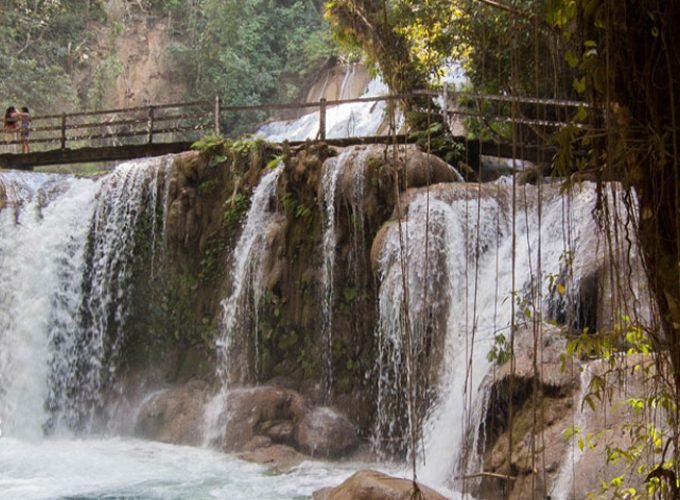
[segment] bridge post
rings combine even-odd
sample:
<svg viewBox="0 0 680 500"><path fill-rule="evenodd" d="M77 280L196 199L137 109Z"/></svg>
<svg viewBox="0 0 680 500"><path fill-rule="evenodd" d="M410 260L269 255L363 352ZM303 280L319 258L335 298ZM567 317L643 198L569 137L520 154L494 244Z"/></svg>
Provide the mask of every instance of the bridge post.
<svg viewBox="0 0 680 500"><path fill-rule="evenodd" d="M66 149L66 113L64 112L61 117L61 139L60 143L61 147L62 150Z"/></svg>
<svg viewBox="0 0 680 500"><path fill-rule="evenodd" d="M147 115L147 143L152 144L153 139L154 117L154 106L149 104Z"/></svg>
<svg viewBox="0 0 680 500"><path fill-rule="evenodd" d="M319 111L320 113L319 128L319 132L318 134L321 141L326 141L326 105L327 101L325 98L321 98Z"/></svg>
<svg viewBox="0 0 680 500"><path fill-rule="evenodd" d="M221 101L219 95L215 95L214 114L214 124L215 134L218 136L221 136L220 127Z"/></svg>

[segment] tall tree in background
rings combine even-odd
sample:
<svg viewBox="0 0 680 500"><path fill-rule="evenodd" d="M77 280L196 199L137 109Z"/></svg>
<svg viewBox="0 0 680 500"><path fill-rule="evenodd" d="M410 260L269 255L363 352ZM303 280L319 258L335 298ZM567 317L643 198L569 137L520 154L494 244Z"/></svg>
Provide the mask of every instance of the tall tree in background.
<svg viewBox="0 0 680 500"><path fill-rule="evenodd" d="M30 1L26 0L5 0L0 18L0 71L3 75L0 79L0 94L8 104L20 105L25 104L42 111L70 110L76 104L76 93L66 69L69 55L66 49L69 45L65 41L69 29L79 33L74 27L78 24L77 11L83 7L59 0Z"/></svg>

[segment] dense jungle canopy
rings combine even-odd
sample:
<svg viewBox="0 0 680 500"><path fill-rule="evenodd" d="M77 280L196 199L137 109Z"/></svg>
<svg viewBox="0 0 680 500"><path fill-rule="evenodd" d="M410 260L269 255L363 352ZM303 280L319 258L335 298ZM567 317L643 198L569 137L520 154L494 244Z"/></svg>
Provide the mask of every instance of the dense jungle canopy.
<svg viewBox="0 0 680 500"><path fill-rule="evenodd" d="M0 81L0 95L5 102L28 103L42 113L75 109L96 109L106 105L105 96L121 73L123 64L119 43L130 35L126 29L139 22L148 30L157 23L163 22L169 34L166 45L160 48L173 77L185 90L186 98L197 99L219 95L226 104L258 104L271 101L284 101L297 95L300 84L318 68L320 63L335 53L328 26L322 18L323 0L276 1L272 0L221 1L217 0L37 0L4 0L0 8L0 67L4 76ZM155 102L162 102L164 97L159 95Z"/></svg>

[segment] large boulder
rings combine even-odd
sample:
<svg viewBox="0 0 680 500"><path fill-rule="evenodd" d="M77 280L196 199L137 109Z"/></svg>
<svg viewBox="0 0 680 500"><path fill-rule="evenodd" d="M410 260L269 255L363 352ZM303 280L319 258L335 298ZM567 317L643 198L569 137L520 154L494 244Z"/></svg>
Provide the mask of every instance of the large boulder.
<svg viewBox="0 0 680 500"><path fill-rule="evenodd" d="M406 184L409 188L418 187L444 182L461 182L462 178L457 171L443 160L433 155L422 152L413 152L405 157L405 162Z"/></svg>
<svg viewBox="0 0 680 500"><path fill-rule="evenodd" d="M238 389L228 392L226 404L227 412L225 434L226 438L223 446L226 451L241 451L248 442L258 435L268 436L272 441L282 444L293 444L293 428L296 423L302 420L309 410L306 400L298 393L291 390L266 386Z"/></svg>
<svg viewBox="0 0 680 500"><path fill-rule="evenodd" d="M357 436L354 428L347 418L326 407L318 407L308 412L297 426L296 431L296 441L301 450L313 456L332 457L340 456L355 448L357 444Z"/></svg>
<svg viewBox="0 0 680 500"><path fill-rule="evenodd" d="M356 473L335 488L324 488L313 493L313 500L410 500L413 496L414 485L412 481L405 479L393 477L383 473L372 470L363 470ZM445 500L445 497L428 487L418 483L417 486L420 491L422 500Z"/></svg>
<svg viewBox="0 0 680 500"><path fill-rule="evenodd" d="M269 447L268 442L258 447L253 444L260 442L257 438L265 437L272 443L286 445L313 456L338 457L354 449L357 444L357 437L353 426L346 417L329 408L313 408L303 396L293 390L266 386L233 390L227 396L226 406L227 410L224 449L230 451L254 450Z"/></svg>
<svg viewBox="0 0 680 500"><path fill-rule="evenodd" d="M174 444L199 445L202 441L203 408L208 396L207 384L202 381L192 381L182 386L162 391L147 399L142 405L136 423L135 434L145 438Z"/></svg>

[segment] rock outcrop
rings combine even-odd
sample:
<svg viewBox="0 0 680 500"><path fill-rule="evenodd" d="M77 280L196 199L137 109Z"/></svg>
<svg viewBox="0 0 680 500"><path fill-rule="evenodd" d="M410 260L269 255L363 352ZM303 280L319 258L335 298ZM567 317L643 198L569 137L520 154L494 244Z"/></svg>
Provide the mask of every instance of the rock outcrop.
<svg viewBox="0 0 680 500"><path fill-rule="evenodd" d="M485 498L503 490L509 499L549 496L583 498L600 492L603 483L621 475L625 485L641 490L643 481L624 459L609 461L604 448L626 450L633 444L632 433L624 429L641 429L650 422L630 405L631 398L642 397L653 369L653 360L648 356L622 356L611 364L597 360L576 360L571 357L561 360L566 350L565 340L557 327L545 324L541 336L540 358L534 365L533 332L528 328L520 328L516 334L514 374L512 384L510 363L503 364L490 373L483 384L490 388L486 416L479 432L487 438L482 466L486 474L477 484L473 494ZM513 418L509 428L508 406L512 400ZM512 453L508 451L509 433L512 433ZM664 420L659 412L656 425ZM589 386L596 377L599 382L593 387ZM539 390L537 396L532 395L535 388ZM573 476L579 479L572 484Z"/></svg>
<svg viewBox="0 0 680 500"><path fill-rule="evenodd" d="M151 397L140 409L135 430L137 434L145 438L174 444L199 445L203 438L203 409L208 396L208 389L207 384L201 381L193 381L181 386L166 390Z"/></svg>
<svg viewBox="0 0 680 500"><path fill-rule="evenodd" d="M313 500L409 500L413 498L414 488L414 483L409 480L395 477L373 470L363 470L356 473L335 488L326 488L314 492ZM418 483L417 487L421 496L415 498L420 498L424 500L445 500L445 497L428 487Z"/></svg>
<svg viewBox="0 0 680 500"><path fill-rule="evenodd" d="M347 455L357 447L358 441L355 429L348 419L333 409L325 407L315 407L303 396L292 390L266 386L237 389L227 393L225 404L224 441L221 446L225 451L239 453L242 458L285 469L300 462L304 456L335 458ZM193 381L174 389L168 389L150 398L141 408L135 430L141 437L179 444L200 444L202 439L204 406L208 399L207 385L203 382Z"/></svg>

